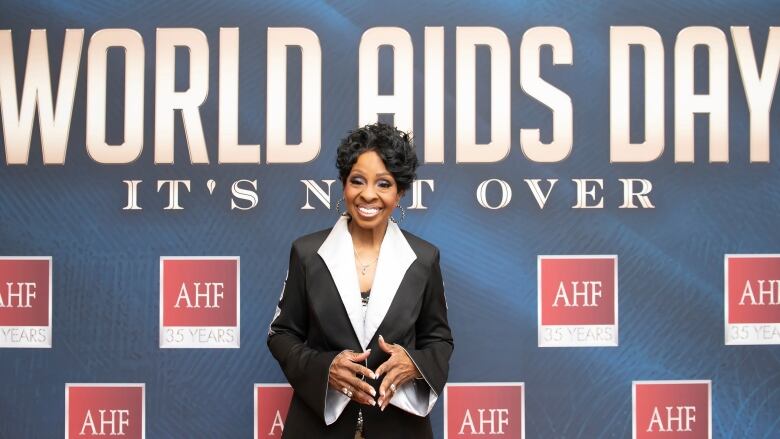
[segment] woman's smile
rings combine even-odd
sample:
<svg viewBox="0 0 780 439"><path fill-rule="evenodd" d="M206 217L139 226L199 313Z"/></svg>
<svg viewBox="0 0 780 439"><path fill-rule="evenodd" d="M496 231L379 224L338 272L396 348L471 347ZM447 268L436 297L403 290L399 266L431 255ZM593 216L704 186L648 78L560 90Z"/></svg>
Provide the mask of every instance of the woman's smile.
<svg viewBox="0 0 780 439"><path fill-rule="evenodd" d="M375 216L380 213L381 209L381 208L373 206L374 207L368 206L358 206L358 212L363 216L367 218L371 218Z"/></svg>

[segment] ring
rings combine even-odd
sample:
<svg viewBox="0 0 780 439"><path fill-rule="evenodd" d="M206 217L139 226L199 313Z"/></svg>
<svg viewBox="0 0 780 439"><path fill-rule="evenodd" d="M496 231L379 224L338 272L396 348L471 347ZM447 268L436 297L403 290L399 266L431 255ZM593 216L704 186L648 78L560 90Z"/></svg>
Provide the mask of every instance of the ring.
<svg viewBox="0 0 780 439"><path fill-rule="evenodd" d="M390 388L391 391L395 393L396 389L396 387L395 383L391 383Z"/></svg>
<svg viewBox="0 0 780 439"><path fill-rule="evenodd" d="M351 397L350 394L349 389L348 391L347 387L345 387L342 389L342 393L346 396Z"/></svg>

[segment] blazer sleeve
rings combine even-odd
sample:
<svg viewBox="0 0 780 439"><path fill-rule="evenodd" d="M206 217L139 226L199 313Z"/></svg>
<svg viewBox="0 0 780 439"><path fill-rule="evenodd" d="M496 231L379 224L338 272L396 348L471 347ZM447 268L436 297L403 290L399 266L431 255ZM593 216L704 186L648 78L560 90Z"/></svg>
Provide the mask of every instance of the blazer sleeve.
<svg viewBox="0 0 780 439"><path fill-rule="evenodd" d="M437 397L443 390L447 380L449 367L449 361L454 347L452 334L448 324L446 299L439 261L440 257L437 249L434 256L429 277L424 293L422 309L415 326L416 336L416 342L414 346L405 346L407 352L425 381Z"/></svg>
<svg viewBox="0 0 780 439"><path fill-rule="evenodd" d="M307 346L306 339L308 332L308 309L304 265L294 243L290 253L289 268L281 296L273 319L269 328L267 343L272 354L279 363L288 381L298 396L324 421L324 413L329 371L330 365L338 352L321 352Z"/></svg>

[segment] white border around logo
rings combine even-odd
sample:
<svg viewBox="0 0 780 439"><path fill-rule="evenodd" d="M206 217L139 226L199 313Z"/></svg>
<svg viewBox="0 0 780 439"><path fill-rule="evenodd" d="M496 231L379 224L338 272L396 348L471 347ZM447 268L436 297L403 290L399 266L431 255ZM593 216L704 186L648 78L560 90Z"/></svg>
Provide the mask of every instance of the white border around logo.
<svg viewBox="0 0 780 439"><path fill-rule="evenodd" d="M780 323L748 324L729 323L729 259L736 259L759 258L780 258L780 254L770 254L724 254L724 316L724 344L727 346L747 346L776 345L780 344L773 340L762 341L756 338L751 338L749 334L744 340L736 340L735 337L730 337L730 329L734 328L738 331L743 328L748 329L757 325L765 325L772 326L780 333Z"/></svg>
<svg viewBox="0 0 780 439"><path fill-rule="evenodd" d="M145 416L146 412L146 404L145 400L146 396L145 387L145 383L65 383L65 428L64 435L65 439L68 439L69 425L69 391L70 387L90 387L94 388L105 387L124 387L141 388L141 412L142 423L141 438L145 439L146 425L146 420Z"/></svg>
<svg viewBox="0 0 780 439"><path fill-rule="evenodd" d="M0 348L37 348L48 349L52 348L53 344L52 306L53 290L53 260L52 256L0 256L0 261L7 260L13 261L16 260L43 260L48 261L48 281L49 285L48 298L48 342L42 344L38 344L29 342L9 344L0 344ZM26 326L0 326L0 329L6 329L23 327L32 328L42 328L44 327Z"/></svg>
<svg viewBox="0 0 780 439"><path fill-rule="evenodd" d="M253 408L254 406L253 417L254 420L253 425L253 438L258 439L258 407L258 397L257 393L259 388L280 388L284 387L291 388L290 384L286 383L255 383L253 389Z"/></svg>
<svg viewBox="0 0 780 439"><path fill-rule="evenodd" d="M525 439L525 429L526 423L525 419L526 405L525 401L526 391L526 387L525 382L462 382L458 383L446 383L444 388L443 419L443 438L448 439L448 387L521 387L521 415L521 435L519 439Z"/></svg>
<svg viewBox="0 0 780 439"><path fill-rule="evenodd" d="M240 349L240 344L241 325L240 320L241 313L240 300L240 266L240 256L160 256L159 265L160 263L159 296L159 334L158 336L159 348L166 349ZM236 342L230 344L210 346L206 344L190 343L185 343L166 345L164 341L164 331L166 327L163 324L164 302L164 260L236 260ZM175 328L192 329L197 327L186 327L183 326Z"/></svg>
<svg viewBox="0 0 780 439"><path fill-rule="evenodd" d="M619 347L619 275L618 254L607 255L609 254L591 255L577 254L579 255L537 255L537 347L546 348L569 347ZM612 259L614 262L614 325L564 325L564 326L587 327L613 327L615 332L614 342L597 342L577 344L570 343L552 344L543 341L543 330L544 326L552 327L556 325L542 325L542 259L548 259L552 260L561 259Z"/></svg>
<svg viewBox="0 0 780 439"><path fill-rule="evenodd" d="M636 385L651 384L667 385L684 384L707 384L708 392L708 409L708 439L712 439L712 423L713 419L712 406L712 380L636 380L632 382L632 439L636 439L636 421Z"/></svg>

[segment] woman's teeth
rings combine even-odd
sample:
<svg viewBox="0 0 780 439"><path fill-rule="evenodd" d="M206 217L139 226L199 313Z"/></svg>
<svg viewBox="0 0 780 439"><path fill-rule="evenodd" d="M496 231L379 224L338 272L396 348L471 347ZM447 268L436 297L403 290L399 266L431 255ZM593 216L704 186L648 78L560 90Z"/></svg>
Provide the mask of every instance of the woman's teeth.
<svg viewBox="0 0 780 439"><path fill-rule="evenodd" d="M363 216L371 217L376 215L379 213L380 209L378 208L374 208L358 207L358 209Z"/></svg>

